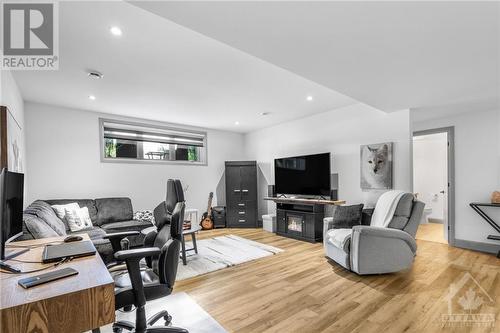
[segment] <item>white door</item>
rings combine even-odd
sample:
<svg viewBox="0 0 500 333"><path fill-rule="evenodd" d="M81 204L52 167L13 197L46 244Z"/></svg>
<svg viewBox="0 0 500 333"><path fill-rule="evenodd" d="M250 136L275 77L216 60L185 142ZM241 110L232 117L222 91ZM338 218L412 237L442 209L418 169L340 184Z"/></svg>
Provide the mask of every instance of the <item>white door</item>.
<svg viewBox="0 0 500 333"><path fill-rule="evenodd" d="M440 133L422 134L414 136L413 143L414 190L418 195L418 199L425 203L426 207L426 212L425 216L432 222L437 223L442 223L442 232L439 238L448 242L448 139L447 131ZM423 223L427 223L424 219Z"/></svg>

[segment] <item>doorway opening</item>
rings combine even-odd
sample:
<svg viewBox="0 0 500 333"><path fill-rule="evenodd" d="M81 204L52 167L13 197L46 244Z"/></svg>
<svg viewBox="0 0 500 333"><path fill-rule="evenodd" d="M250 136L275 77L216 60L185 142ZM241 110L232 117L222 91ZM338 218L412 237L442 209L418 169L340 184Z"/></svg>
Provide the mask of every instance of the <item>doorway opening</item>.
<svg viewBox="0 0 500 333"><path fill-rule="evenodd" d="M413 137L413 188L417 199L425 203L425 207L416 236L417 239L453 245L454 241L454 193L453 189L454 177L454 152L453 127L414 132Z"/></svg>

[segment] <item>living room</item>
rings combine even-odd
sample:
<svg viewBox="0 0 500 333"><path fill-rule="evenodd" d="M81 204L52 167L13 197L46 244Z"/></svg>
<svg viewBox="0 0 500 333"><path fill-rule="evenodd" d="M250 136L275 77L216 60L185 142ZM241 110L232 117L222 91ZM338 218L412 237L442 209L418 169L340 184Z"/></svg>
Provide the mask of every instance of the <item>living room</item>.
<svg viewBox="0 0 500 333"><path fill-rule="evenodd" d="M111 332L130 331L205 332L452 331L456 330L493 332L498 329L499 306L500 200L500 5L496 2L239 2L111 1L47 2L48 7L2 2L4 25L0 99L2 183L2 271L1 326L7 332ZM37 14L50 24L50 53L14 53L39 43L46 44L47 33L36 29ZM46 259L47 249L58 245L65 251L76 244L90 245L85 256L62 254ZM67 277L49 276L41 285L32 277L66 270ZM17 47L12 47L24 22L31 22ZM9 194L22 201L22 207L9 205ZM81 297L81 309L76 309L71 297ZM33 18L15 16L31 10ZM39 61L29 66L29 54Z"/></svg>

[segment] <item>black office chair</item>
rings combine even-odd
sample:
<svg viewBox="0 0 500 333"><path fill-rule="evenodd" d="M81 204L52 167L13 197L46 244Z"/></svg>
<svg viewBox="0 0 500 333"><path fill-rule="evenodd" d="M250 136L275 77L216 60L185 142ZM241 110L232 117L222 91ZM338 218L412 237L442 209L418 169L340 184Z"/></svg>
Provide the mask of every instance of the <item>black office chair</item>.
<svg viewBox="0 0 500 333"><path fill-rule="evenodd" d="M170 224L171 216L178 202L185 202L182 185L180 180L168 179L167 181L166 200L161 202L154 210L153 213L155 219L156 231L159 231L161 226L165 224ZM102 238L109 239L112 247L113 253L123 250L129 249L129 241L127 237L139 235L141 233L137 231L126 231L107 234ZM124 268L120 266L124 263L115 258L115 261L107 264L108 270L119 270ZM155 232L146 235L143 243L145 247L153 246L153 242L156 236Z"/></svg>
<svg viewBox="0 0 500 333"><path fill-rule="evenodd" d="M176 179L175 180L169 179L167 182L167 189L165 205L166 215L167 220L170 220L170 217L175 207L178 202L183 202L185 201L183 189L180 180Z"/></svg>
<svg viewBox="0 0 500 333"><path fill-rule="evenodd" d="M162 311L146 320L145 306L146 302L166 296L171 294L175 281L179 259L180 243L185 206L184 202L177 202L170 217L170 224L166 223L157 224L157 230L148 235L153 246L136 249L118 251L115 256L118 261L125 261L128 271L112 272L115 283L115 309L127 308L134 304L136 308L136 319L135 324L127 321L119 321L113 324L113 332L120 333L123 329L136 332L158 333L163 332L188 333L185 329L173 327L152 327L160 318L165 318L165 324L169 326L171 318L166 310ZM147 258L147 267L141 266L140 262L142 258Z"/></svg>

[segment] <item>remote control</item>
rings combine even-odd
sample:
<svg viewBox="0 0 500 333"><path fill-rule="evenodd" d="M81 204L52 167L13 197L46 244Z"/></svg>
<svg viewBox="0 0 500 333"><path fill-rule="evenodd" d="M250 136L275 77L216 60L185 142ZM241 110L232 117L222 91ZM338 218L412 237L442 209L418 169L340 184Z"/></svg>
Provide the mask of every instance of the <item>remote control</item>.
<svg viewBox="0 0 500 333"><path fill-rule="evenodd" d="M62 269L43 274L38 275L22 279L17 282L24 288L29 288L63 278L78 274L78 271L72 268L66 268Z"/></svg>

